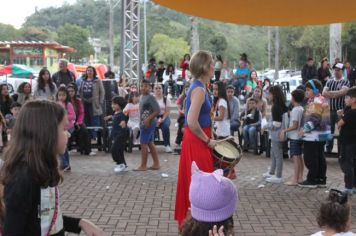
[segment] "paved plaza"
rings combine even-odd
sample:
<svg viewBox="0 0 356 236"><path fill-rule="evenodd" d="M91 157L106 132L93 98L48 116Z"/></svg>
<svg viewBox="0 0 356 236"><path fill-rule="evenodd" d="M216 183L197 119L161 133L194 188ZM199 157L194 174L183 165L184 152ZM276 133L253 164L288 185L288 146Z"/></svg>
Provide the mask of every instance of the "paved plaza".
<svg viewBox="0 0 356 236"><path fill-rule="evenodd" d="M65 214L75 216L87 218L101 226L108 235L158 235L163 236L178 235L177 226L174 219L175 193L179 156L164 153L164 148L160 145L158 148L162 169L158 171L135 172L131 171L118 175L113 172L114 164L109 154L100 152L94 157L80 156L76 153L72 154L72 173L65 173L64 182L61 186L62 206ZM315 217L320 202L326 197L328 188L338 188L342 188L342 175L336 159L328 158L328 185L327 189L302 189L298 187L265 183L261 176L267 169L271 160L262 156L255 156L247 153L237 167L238 177L234 182L238 188L239 202L234 218L236 235L256 236L261 235L309 235L318 230ZM134 149L133 153L125 155L130 169L137 167L140 162L140 150ZM292 176L292 160L284 160L284 178ZM356 221L356 213L354 209L353 217Z"/></svg>

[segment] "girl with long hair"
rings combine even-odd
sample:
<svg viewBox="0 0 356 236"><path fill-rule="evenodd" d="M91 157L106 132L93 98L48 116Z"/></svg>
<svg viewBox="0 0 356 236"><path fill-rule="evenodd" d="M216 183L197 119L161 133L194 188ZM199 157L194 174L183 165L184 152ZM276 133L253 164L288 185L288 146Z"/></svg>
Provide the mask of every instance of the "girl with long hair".
<svg viewBox="0 0 356 236"><path fill-rule="evenodd" d="M213 106L214 116L214 120L216 128L216 134L219 140L228 137L230 134L230 125L231 113L230 108L227 97L225 84L221 81L218 81L213 84L213 89L214 101Z"/></svg>
<svg viewBox="0 0 356 236"><path fill-rule="evenodd" d="M17 93L12 96L13 101L14 101L20 104L20 105L24 105L25 102L33 99L32 93L32 89L31 84L27 82L24 82L20 84L17 90Z"/></svg>
<svg viewBox="0 0 356 236"><path fill-rule="evenodd" d="M134 140L132 141L136 145L140 143L138 137L140 129L140 119L139 106L139 102L140 96L138 92L131 92L129 95L129 99L128 103L123 110L124 114L128 117L128 121L127 125L132 131Z"/></svg>
<svg viewBox="0 0 356 236"><path fill-rule="evenodd" d="M6 151L3 156L5 161L1 171L1 182L4 186L4 199L6 212L3 225L4 235L25 235L30 236L47 235L64 236L65 231L79 234L82 229L86 235L97 236L103 236L104 232L88 220L69 217L62 214L59 190L59 185L63 179L59 171L57 157L65 152L68 135L67 128L66 128L68 120L65 109L60 105L53 102L43 101L30 101L25 104L21 110L12 133L12 138Z"/></svg>
<svg viewBox="0 0 356 236"><path fill-rule="evenodd" d="M74 129L74 124L76 119L76 115L73 106L70 101L70 98L66 89L66 87L62 86L58 88L58 91L56 97L56 101L66 110L67 114L68 121L66 127L69 133L73 133ZM66 172L71 170L70 163L68 148L66 148L65 152L61 157L61 161L62 161L61 165L61 169Z"/></svg>
<svg viewBox="0 0 356 236"><path fill-rule="evenodd" d="M0 84L0 110L3 116L6 116L7 114L11 114L10 108L13 101L10 96L8 86L7 84Z"/></svg>
<svg viewBox="0 0 356 236"><path fill-rule="evenodd" d="M91 150L90 136L89 132L84 123L84 107L82 101L77 94L77 87L75 83L70 83L66 88L70 99L71 105L72 103L76 116L76 118L74 126L74 130L72 137L76 139L76 143L77 143L79 147L78 150L81 154L92 156L96 155L96 153Z"/></svg>
<svg viewBox="0 0 356 236"><path fill-rule="evenodd" d="M57 87L55 83L53 81L50 73L48 69L43 67L40 71L39 76L37 81L37 85L34 90L34 95L33 95L35 98L49 100L54 101L57 93Z"/></svg>

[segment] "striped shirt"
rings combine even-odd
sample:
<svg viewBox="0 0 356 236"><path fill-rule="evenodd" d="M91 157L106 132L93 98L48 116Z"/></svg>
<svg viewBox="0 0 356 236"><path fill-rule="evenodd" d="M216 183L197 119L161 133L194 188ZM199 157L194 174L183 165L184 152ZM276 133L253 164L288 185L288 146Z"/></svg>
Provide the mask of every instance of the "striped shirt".
<svg viewBox="0 0 356 236"><path fill-rule="evenodd" d="M350 87L350 83L349 81L342 78L338 80L335 79L335 78L327 81L325 88L327 88L328 91L336 91L340 90L344 87ZM344 102L344 97L346 96L343 96L335 98L330 98L329 101L330 109L331 111L335 111L343 109L345 105Z"/></svg>

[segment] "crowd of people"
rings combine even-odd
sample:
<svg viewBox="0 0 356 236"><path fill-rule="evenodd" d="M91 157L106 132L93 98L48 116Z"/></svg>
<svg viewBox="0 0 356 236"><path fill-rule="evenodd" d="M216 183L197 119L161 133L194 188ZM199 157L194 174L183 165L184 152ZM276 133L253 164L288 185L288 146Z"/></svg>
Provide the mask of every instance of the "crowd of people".
<svg viewBox="0 0 356 236"><path fill-rule="evenodd" d="M98 78L94 67L89 66L79 79L67 68L67 60L59 60L59 71L52 75L46 67L39 72L37 87L32 88L31 83L23 82L14 95L10 96L7 85L0 84L0 129L2 136L0 146L5 148L5 162L1 176L5 189L5 204L8 214L3 220L5 235L16 231L13 220L20 216L25 232L37 232L39 227L26 221L25 214L40 215L43 209L26 209L18 210L16 201L28 201L25 192L20 199L14 195L35 186L29 208L42 200L42 194L50 195L52 207L49 213L62 215L58 207L58 184L61 180L58 170L56 155L60 156L59 170L71 171L70 158L71 145L75 140L79 153L86 155L96 155L91 148L91 142L98 135L88 127L99 127L110 120L112 125L110 134L112 159L115 163L114 172L119 173L129 171L125 158L126 139L132 138L132 144L141 146L141 164L132 171L160 170L161 166L155 143L157 133L161 132L166 153L180 153L176 199L175 218L183 235L233 235L233 217L237 203L237 191L231 179L237 178L234 169L217 167L212 151L219 141L241 132L242 140L240 144L245 152L256 149L262 142L262 134L267 133L271 143L271 167L263 176L269 183L312 188L325 187L327 182L327 168L325 154L333 151L335 145L333 139L338 138L339 160L345 183L345 191L331 191L329 200L321 207L318 223L329 232L339 233L348 231L350 227L348 223L350 208L347 202L348 196L356 192L356 89L353 85L350 65L338 61L330 68L325 57L319 70L314 69L311 57L302 72L303 84L291 92L292 102L287 105L285 93L279 85L272 85L267 80L261 83L246 54L240 56L238 67L234 73L220 55L214 57L208 52L200 51L191 56L187 54L183 56L180 65L183 73L179 76L173 65L159 61L157 67L155 59L151 59L140 85L133 83L126 90L124 78L118 83L119 91L111 100L112 115L106 114L104 107L105 91L102 81ZM102 231L89 221L66 217L55 219L45 216L47 235L63 235L58 233L65 231L78 232L82 229L90 235L102 235ZM289 143L289 152L294 164L294 174L291 181L285 182L283 176L283 160L286 143ZM171 147L171 124L175 120L177 129L175 148ZM175 101L178 111L178 119L172 119L170 111ZM337 222L330 220L333 214L339 214L343 221ZM245 104L240 103L238 95L245 91ZM55 137L48 137L48 130L57 129L53 131ZM305 166L308 171L306 179L302 179ZM153 160L152 166L148 166L149 154ZM13 177L20 174L21 178L14 182ZM65 142L67 132L71 141ZM111 73L107 73L108 79L115 76ZM338 135L334 133L336 129L340 130ZM36 140L42 145L35 145ZM41 120L40 127L37 119Z"/></svg>

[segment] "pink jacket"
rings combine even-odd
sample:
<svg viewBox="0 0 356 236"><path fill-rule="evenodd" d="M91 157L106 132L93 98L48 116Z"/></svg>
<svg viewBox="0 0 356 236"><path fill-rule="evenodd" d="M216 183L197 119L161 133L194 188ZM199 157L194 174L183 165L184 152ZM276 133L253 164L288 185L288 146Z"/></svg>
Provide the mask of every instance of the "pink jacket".
<svg viewBox="0 0 356 236"><path fill-rule="evenodd" d="M69 102L65 107L65 104L61 102L58 103L61 105L66 109L67 113L68 123L66 127L67 130L72 129L74 126L76 120L76 116L73 105Z"/></svg>
<svg viewBox="0 0 356 236"><path fill-rule="evenodd" d="M80 125L83 124L85 112L84 114L84 106L81 99L80 98L76 98L77 110L75 110L76 116L76 124Z"/></svg>

